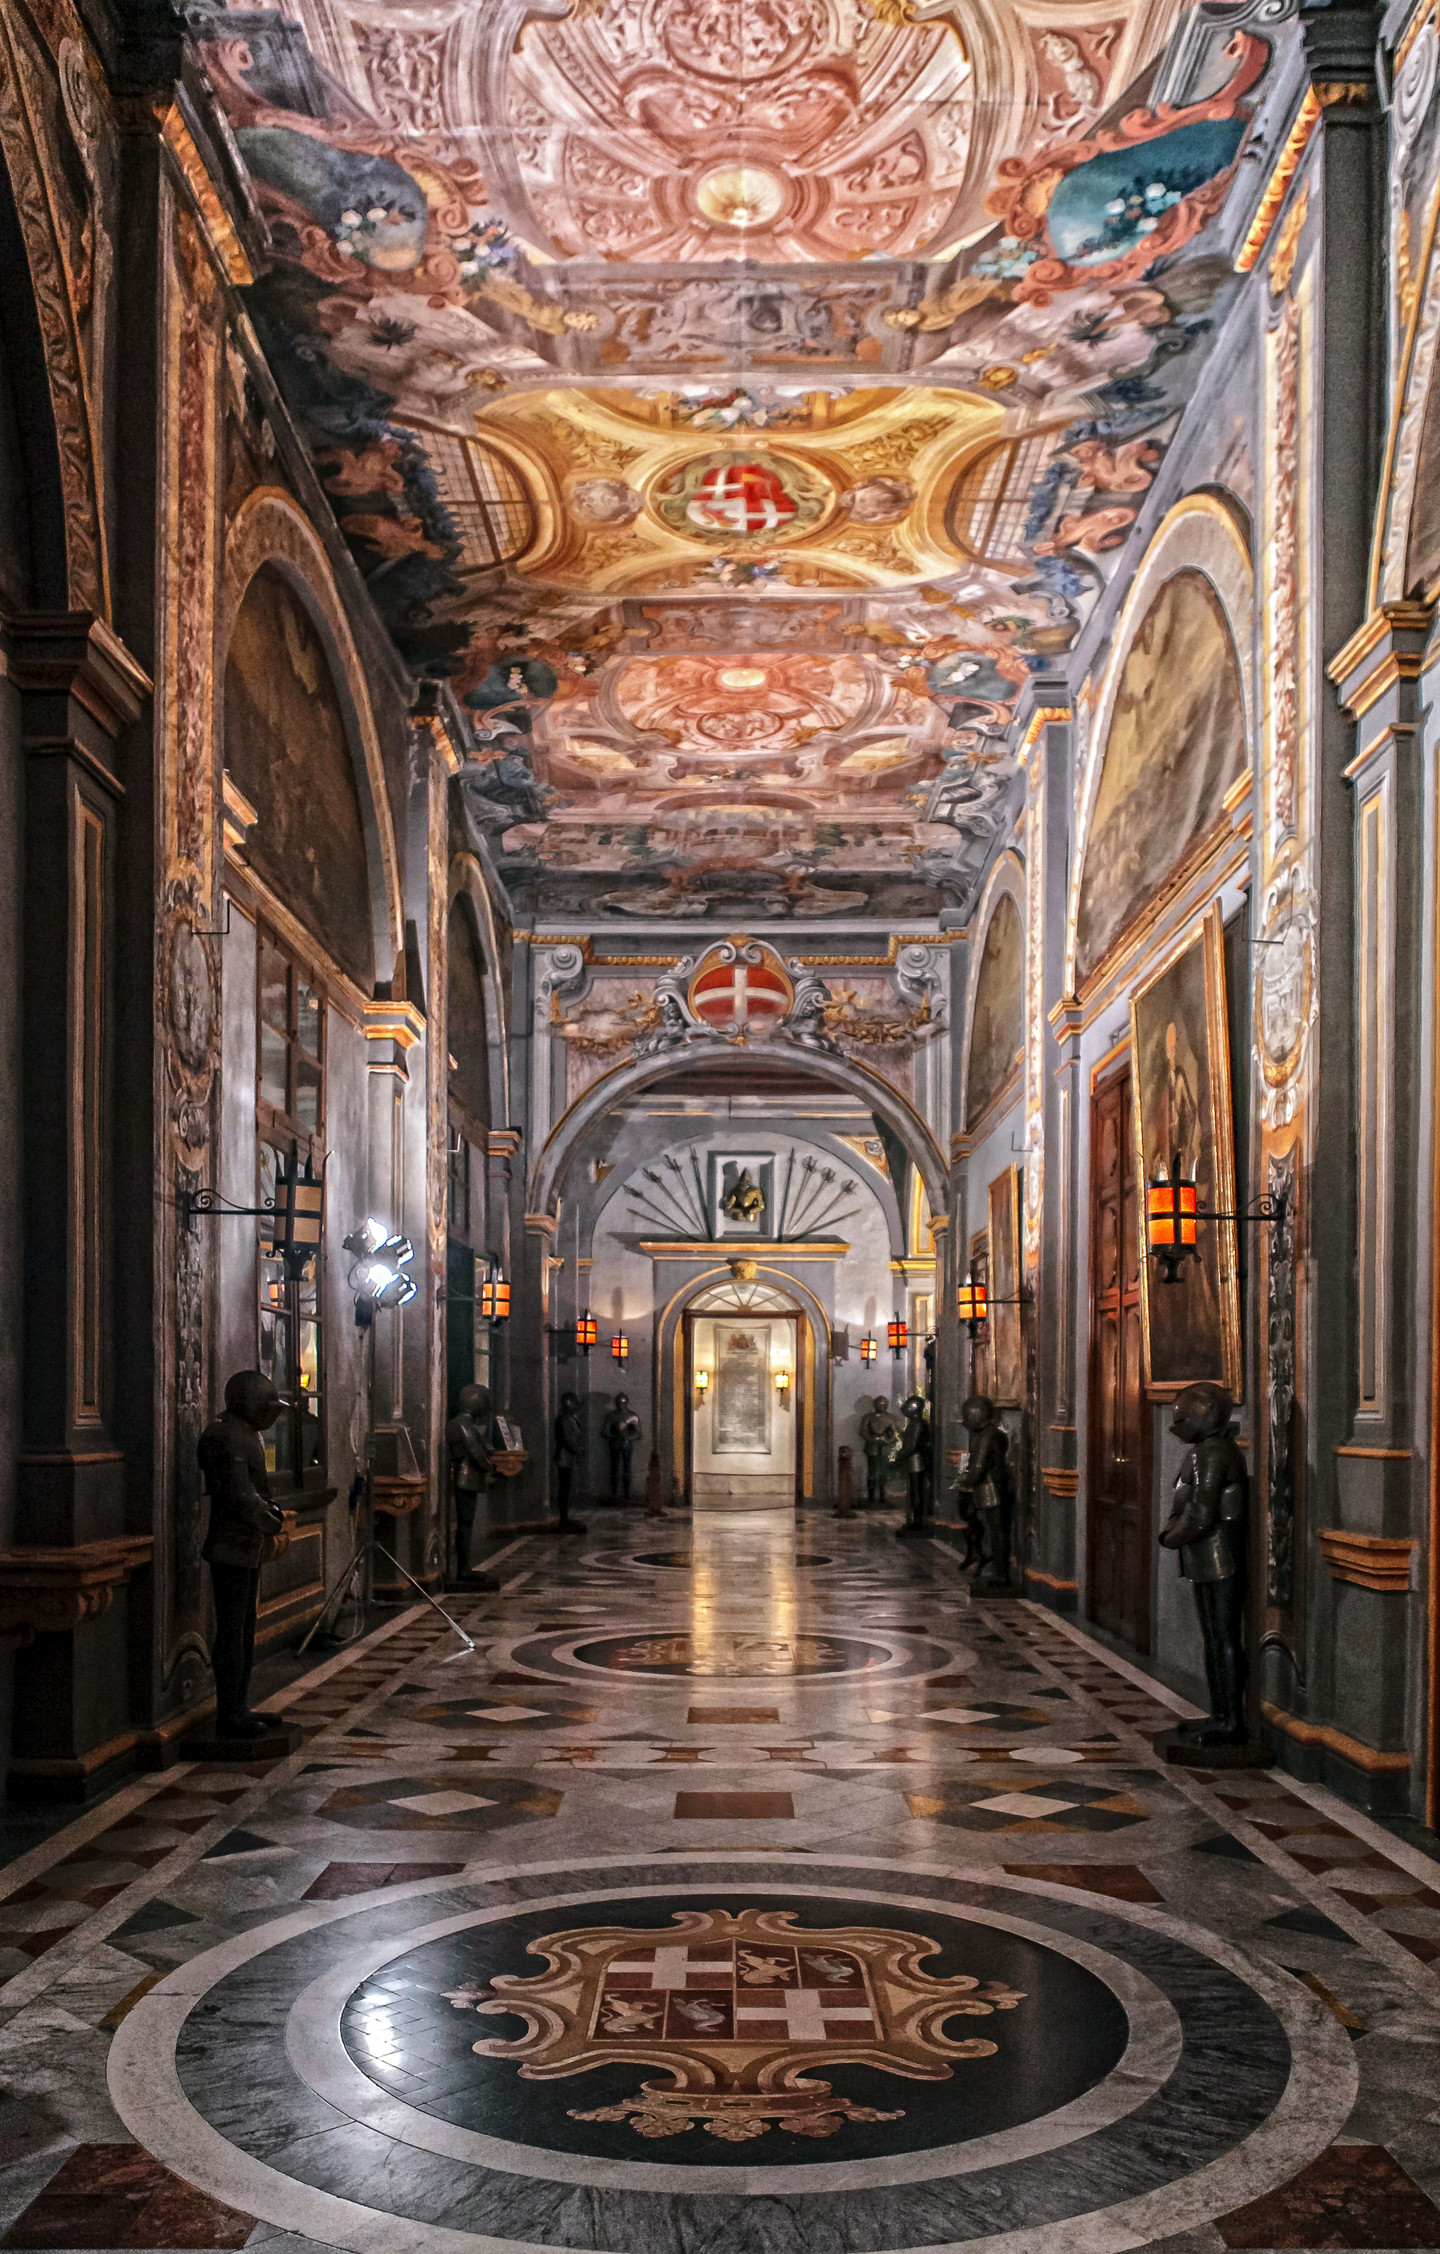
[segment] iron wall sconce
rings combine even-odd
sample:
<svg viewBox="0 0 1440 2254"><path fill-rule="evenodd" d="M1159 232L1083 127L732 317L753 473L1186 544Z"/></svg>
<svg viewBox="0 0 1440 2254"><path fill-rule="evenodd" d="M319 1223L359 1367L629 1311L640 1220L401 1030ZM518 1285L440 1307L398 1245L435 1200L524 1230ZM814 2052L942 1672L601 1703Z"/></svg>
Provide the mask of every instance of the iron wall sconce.
<svg viewBox="0 0 1440 2254"><path fill-rule="evenodd" d="M859 1350L862 1363L872 1365L876 1360L878 1353L878 1343L874 1336L867 1333L861 1340Z"/></svg>
<svg viewBox="0 0 1440 2254"><path fill-rule="evenodd" d="M702 1406L707 1398L710 1381L710 1372L704 1368L695 1370L694 1379L696 1402L697 1406Z"/></svg>
<svg viewBox="0 0 1440 2254"><path fill-rule="evenodd" d="M591 1349L597 1343L598 1333L598 1326L595 1318L589 1312L577 1318L575 1329L575 1338L576 1346L587 1359Z"/></svg>
<svg viewBox="0 0 1440 2254"><path fill-rule="evenodd" d="M1178 1281L1185 1261L1201 1259L1197 1232L1203 1220L1253 1225L1267 1222L1273 1235L1283 1229L1287 1206L1285 1194L1258 1198L1245 1212L1227 1212L1198 1206L1198 1184L1181 1174L1178 1163L1173 1174L1161 1160L1146 1187L1146 1245L1168 1284Z"/></svg>
<svg viewBox="0 0 1440 2254"><path fill-rule="evenodd" d="M908 1341L908 1324L896 1314L887 1327L888 1343L893 1357L898 1360L902 1357L906 1350Z"/></svg>
<svg viewBox="0 0 1440 2254"><path fill-rule="evenodd" d="M288 1172L282 1159L274 1201L257 1208L239 1208L209 1186L188 1194L181 1200L187 1222L196 1215L261 1218L271 1222L266 1251L283 1259L287 1280L297 1283L321 1246L324 1212L324 1181L314 1173L312 1157L307 1153L303 1175L299 1167L298 1144L292 1140Z"/></svg>
<svg viewBox="0 0 1440 2254"><path fill-rule="evenodd" d="M498 1261L492 1255L485 1278L482 1281L479 1298L481 1318L496 1324L506 1321L510 1315L511 1286L504 1277Z"/></svg>
<svg viewBox="0 0 1440 2254"><path fill-rule="evenodd" d="M628 1361L630 1346L628 1335L623 1332L618 1332L612 1337L610 1350L616 1363L622 1366Z"/></svg>

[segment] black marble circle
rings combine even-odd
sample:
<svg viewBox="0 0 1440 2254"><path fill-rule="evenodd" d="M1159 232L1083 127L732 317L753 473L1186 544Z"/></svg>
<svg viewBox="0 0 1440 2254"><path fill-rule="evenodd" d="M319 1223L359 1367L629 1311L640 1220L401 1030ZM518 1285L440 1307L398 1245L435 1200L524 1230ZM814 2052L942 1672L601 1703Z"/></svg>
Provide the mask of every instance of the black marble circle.
<svg viewBox="0 0 1440 2254"><path fill-rule="evenodd" d="M893 1655L888 1647L851 1637L816 1633L788 1641L718 1634L697 1654L692 1637L684 1632L611 1636L575 1646L573 1656L576 1664L617 1674L658 1677L835 1676L865 1672L889 1665Z"/></svg>
<svg viewBox="0 0 1440 2254"><path fill-rule="evenodd" d="M619 2062L553 2081L522 2078L515 2061L474 2055L476 2039L514 2041L526 2031L523 2017L457 2008L447 1996L485 1988L496 1973L534 1977L547 1963L526 1945L585 1922L584 1911L533 1910L431 1941L395 1959L357 1987L342 2018L342 2039L353 2060L382 2090L445 2122L539 2149L611 2160L662 2159L669 2164L730 2167L877 2160L1001 2131L1049 2114L1083 2094L1110 2073L1126 2048L1129 2022L1117 1997L1096 1975L1067 1956L1001 1930L932 1911L891 1910L873 1902L689 1891L595 1904L596 1925L628 1927L662 1943L676 1909L791 1911L797 1938L852 1926L913 1934L939 1945L919 1969L930 1979L967 1975L1023 1992L1023 2003L987 2017L952 2017L943 2030L951 2038L983 2037L997 2045L993 2057L934 2061L944 2078L929 2082L858 2064L827 2065L822 2044L810 2050L805 2070L856 2105L899 2114L898 2120L848 2121L822 2140L770 2130L756 2140L726 2144L700 2125L647 2146L629 2123L576 2119L575 2113L622 2105L651 2080L669 2086L662 2053L651 2067Z"/></svg>
<svg viewBox="0 0 1440 2254"><path fill-rule="evenodd" d="M695 1562L691 1551L671 1550L636 1554L629 1562L642 1566L681 1570L690 1570ZM793 1563L810 1567L827 1567L836 1562L830 1557L796 1551Z"/></svg>

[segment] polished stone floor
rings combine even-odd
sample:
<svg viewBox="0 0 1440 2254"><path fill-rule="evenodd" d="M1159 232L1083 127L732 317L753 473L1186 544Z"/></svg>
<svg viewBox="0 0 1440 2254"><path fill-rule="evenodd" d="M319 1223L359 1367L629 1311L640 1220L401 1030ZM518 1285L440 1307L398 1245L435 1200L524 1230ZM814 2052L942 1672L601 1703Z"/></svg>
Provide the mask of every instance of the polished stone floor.
<svg viewBox="0 0 1440 2254"><path fill-rule="evenodd" d="M1319 1790L1271 1773L1167 1772L1149 1742L1185 1705L1036 1605L976 1603L943 1542L896 1543L892 1521L753 1513L647 1522L640 1512L596 1512L586 1536L518 1539L499 1553L500 1595L459 1600L474 1654L419 1606L275 1696L306 1739L292 1758L237 1770L190 1765L136 1781L0 1870L0 2247L351 2249L360 2254L944 2254L1120 2254L1121 2249L1440 2248L1440 1865Z"/></svg>

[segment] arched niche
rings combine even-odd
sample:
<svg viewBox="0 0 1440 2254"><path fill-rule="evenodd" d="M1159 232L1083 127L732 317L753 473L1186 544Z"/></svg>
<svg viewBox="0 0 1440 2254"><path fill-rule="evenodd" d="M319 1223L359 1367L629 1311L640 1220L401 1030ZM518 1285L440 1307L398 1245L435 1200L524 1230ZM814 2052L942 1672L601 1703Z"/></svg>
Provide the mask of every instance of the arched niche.
<svg viewBox="0 0 1440 2254"><path fill-rule="evenodd" d="M227 773L257 815L246 841L246 858L256 873L364 993L373 991L377 974L364 819L349 748L345 718L326 650L312 618L287 578L267 565L253 575L242 599L231 631L224 672L224 759Z"/></svg>
<svg viewBox="0 0 1440 2254"><path fill-rule="evenodd" d="M1024 1054L1024 928L1016 894L1007 887L996 894L980 953L969 1026L965 1084L965 1132L973 1132L1005 1088L1013 1082Z"/></svg>
<svg viewBox="0 0 1440 2254"><path fill-rule="evenodd" d="M456 852L450 859L447 887L448 933L454 934L457 909L468 918L469 931L474 942L482 1012L482 1033L486 1049L486 1107L474 1115L488 1127L510 1118L509 1075L503 999L506 986L505 962L493 904L479 865L470 852ZM452 1044L450 1053L458 1055Z"/></svg>
<svg viewBox="0 0 1440 2254"><path fill-rule="evenodd" d="M0 331L6 339L0 358L0 604L8 614L49 608L64 609L68 605L64 497L59 450L46 373L46 356L14 196L6 166L0 161Z"/></svg>
<svg viewBox="0 0 1440 2254"><path fill-rule="evenodd" d="M1192 565L1181 565L1158 587L1127 645L1116 685L1085 844L1075 923L1075 984L1083 988L1117 941L1222 816L1226 795L1247 766L1245 699L1240 665L1226 610L1209 575Z"/></svg>
<svg viewBox="0 0 1440 2254"><path fill-rule="evenodd" d="M447 922L447 1045L450 1062L449 1087L451 1098L479 1134L487 1133L491 1123L490 1044L483 952L473 903L467 892L459 892L450 903Z"/></svg>

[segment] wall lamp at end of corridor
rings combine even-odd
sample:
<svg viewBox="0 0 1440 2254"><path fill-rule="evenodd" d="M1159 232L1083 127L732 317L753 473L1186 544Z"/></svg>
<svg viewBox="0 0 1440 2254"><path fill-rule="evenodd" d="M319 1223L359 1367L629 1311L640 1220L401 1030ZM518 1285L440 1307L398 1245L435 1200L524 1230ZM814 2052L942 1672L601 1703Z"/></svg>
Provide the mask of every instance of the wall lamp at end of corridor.
<svg viewBox="0 0 1440 2254"><path fill-rule="evenodd" d="M616 1363L622 1366L629 1360L630 1342L627 1334L622 1331L613 1335L610 1348L612 1356Z"/></svg>
<svg viewBox="0 0 1440 2254"><path fill-rule="evenodd" d="M1227 1212L1198 1206L1198 1188L1193 1175L1186 1175L1178 1159L1172 1169L1159 1159L1146 1186L1146 1246L1168 1284L1178 1282L1186 1260L1200 1261L1199 1224L1205 1221L1270 1224L1272 1244L1284 1233L1288 1201L1283 1193L1258 1199L1245 1212Z"/></svg>
<svg viewBox="0 0 1440 2254"><path fill-rule="evenodd" d="M710 1382L710 1373L707 1369L699 1368L694 1372L694 1381L697 1403L702 1405L707 1396Z"/></svg>
<svg viewBox="0 0 1440 2254"><path fill-rule="evenodd" d="M788 1369L781 1367L774 1372L774 1384L782 1405L788 1406L791 1381L791 1374Z"/></svg>

